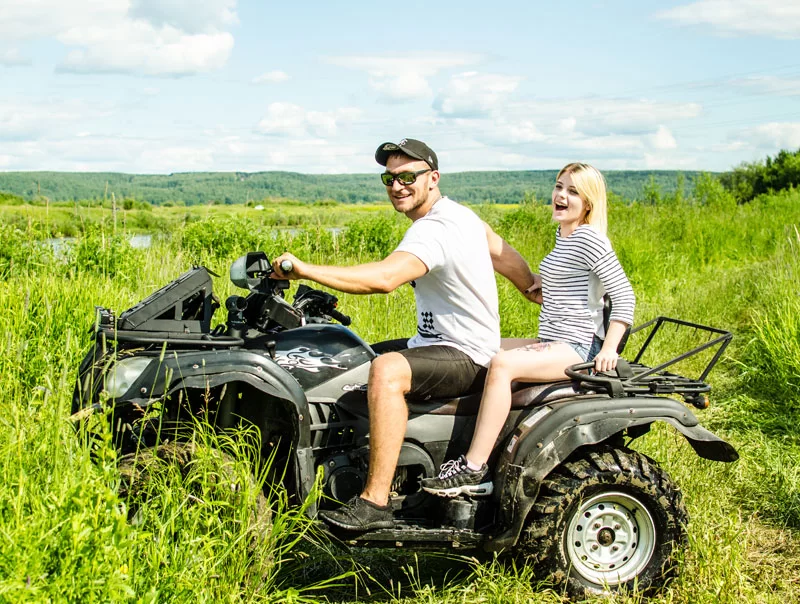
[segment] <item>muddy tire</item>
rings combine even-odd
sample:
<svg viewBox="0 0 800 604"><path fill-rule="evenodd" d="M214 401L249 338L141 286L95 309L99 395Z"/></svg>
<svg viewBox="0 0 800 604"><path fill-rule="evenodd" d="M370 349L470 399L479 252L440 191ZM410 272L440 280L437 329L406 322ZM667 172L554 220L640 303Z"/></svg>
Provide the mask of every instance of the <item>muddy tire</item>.
<svg viewBox="0 0 800 604"><path fill-rule="evenodd" d="M522 550L540 577L546 577L563 587L573 597L582 598L624 589L644 591L656 590L663 585L674 569L672 552L685 545L688 518L679 489L665 472L646 456L624 448L601 447L589 450L556 468L544 481L521 541Z"/></svg>
<svg viewBox="0 0 800 604"><path fill-rule="evenodd" d="M188 505L203 505L215 501L225 501L232 505L244 504L250 508L248 528L256 539L265 538L271 530L272 513L266 498L260 490L256 492L255 480L248 468L225 452L191 442L169 442L155 447L124 455L118 465L121 480L119 490L120 498L127 503L129 520L135 524L142 521L141 511L144 503L155 505L168 487L170 496L184 501Z"/></svg>

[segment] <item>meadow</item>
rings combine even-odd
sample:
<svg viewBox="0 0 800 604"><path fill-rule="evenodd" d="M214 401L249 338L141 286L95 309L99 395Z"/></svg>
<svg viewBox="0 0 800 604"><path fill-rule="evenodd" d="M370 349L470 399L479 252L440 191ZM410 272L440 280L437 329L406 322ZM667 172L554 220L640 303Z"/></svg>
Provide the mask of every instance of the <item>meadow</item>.
<svg viewBox="0 0 800 604"><path fill-rule="evenodd" d="M252 522L254 506L258 507L266 468L255 468L256 480L234 495L199 477L204 495L196 505L186 505L186 477L165 476L157 488L161 513L145 508L136 522L128 522L127 500L119 495L120 474L109 434L92 452L77 435L69 418L76 369L88 345L95 304L123 311L194 264L203 264L216 273L215 291L222 300L235 290L226 277L230 262L245 251L261 249L272 255L288 250L309 261L345 264L379 258L393 249L408 222L384 205L282 204L259 211L241 206L111 210L68 205L0 207L0 464L4 470L0 491L0 602L427 602L431 604L506 602L557 603L565 600L557 590L531 580L531 569L503 560L362 550L343 552L330 545L298 508L289 507L280 489L266 489L273 520L267 527ZM691 518L688 545L678 556L678 573L661 592L647 598L637 593L615 595L597 602L717 603L786 603L800 600L800 191L769 194L739 206L711 180L700 179L691 193L646 205L617 201L611 206L609 235L637 293L637 324L662 314L731 330L735 339L712 374L711 408L696 412L703 425L734 444L742 457L732 465L701 460L675 430L661 426L632 445L660 462L680 486ZM340 295L340 308L353 317L353 327L367 342L408 335L415 329L411 290L405 287L385 296ZM535 266L552 245L554 232L548 205L474 206L475 210ZM500 279L503 336L520 337L536 334L537 309ZM201 428L198 436L232 450L231 471L250 474L246 461L253 434L218 436ZM154 233L151 248L135 249L128 243L131 233ZM63 235L75 238L57 252L46 240Z"/></svg>

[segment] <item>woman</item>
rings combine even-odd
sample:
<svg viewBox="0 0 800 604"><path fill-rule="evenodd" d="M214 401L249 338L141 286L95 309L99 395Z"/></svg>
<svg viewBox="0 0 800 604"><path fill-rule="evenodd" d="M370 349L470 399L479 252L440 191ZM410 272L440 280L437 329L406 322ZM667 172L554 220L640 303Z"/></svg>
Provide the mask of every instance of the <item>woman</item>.
<svg viewBox="0 0 800 604"><path fill-rule="evenodd" d="M459 494L490 495L493 489L491 476L486 463L510 411L512 380L542 382L565 379L564 370L571 365L594 360L596 371L608 371L615 368L618 359L617 348L628 326L632 324L635 299L631 286L606 236L607 214L606 188L603 176L592 166L582 163L570 163L559 172L552 195L552 217L558 224L555 247L540 264L541 291L525 292L542 304L537 343L517 349L499 352L490 363L473 438L467 453L442 465L438 477L422 480L422 486L427 491L442 496L455 496ZM609 293L612 304L608 333L603 333L603 293Z"/></svg>

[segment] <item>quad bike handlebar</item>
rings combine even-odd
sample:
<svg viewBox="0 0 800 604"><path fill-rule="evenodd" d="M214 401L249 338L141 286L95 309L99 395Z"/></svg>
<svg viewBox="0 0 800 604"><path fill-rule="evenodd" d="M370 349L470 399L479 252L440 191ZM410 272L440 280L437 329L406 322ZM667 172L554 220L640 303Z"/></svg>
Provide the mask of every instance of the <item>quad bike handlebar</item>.
<svg viewBox="0 0 800 604"><path fill-rule="evenodd" d="M591 376L587 374L583 373L578 373L587 369L593 368L595 365L594 361L586 362L572 365L565 369L565 374L569 377L576 379L583 379Z"/></svg>
<svg viewBox="0 0 800 604"><path fill-rule="evenodd" d="M317 313L325 315L337 321L345 326L351 325L351 318L336 309L338 302L336 297L321 291L302 286L298 290L295 300L295 306L299 309L306 305L300 301L312 298L317 302L309 307L309 311L316 311ZM287 258L280 262L280 269L285 273L289 273L293 271L293 262Z"/></svg>
<svg viewBox="0 0 800 604"><path fill-rule="evenodd" d="M604 393L613 398L617 398L647 394L680 394L687 402L700 409L708 408L709 402L707 394L711 389L710 385L699 379L693 379L665 371L654 373L650 367L619 358L615 371L595 373L585 371L594 367L593 361L573 365L565 369L565 374L572 379L578 389Z"/></svg>

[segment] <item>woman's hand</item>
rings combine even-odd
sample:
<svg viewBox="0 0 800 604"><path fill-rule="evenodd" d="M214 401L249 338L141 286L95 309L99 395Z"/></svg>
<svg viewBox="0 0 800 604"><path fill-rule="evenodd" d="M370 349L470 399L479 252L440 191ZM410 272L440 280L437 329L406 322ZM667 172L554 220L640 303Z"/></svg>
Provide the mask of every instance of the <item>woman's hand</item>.
<svg viewBox="0 0 800 604"><path fill-rule="evenodd" d="M616 320L612 320L609 325L605 340L600 351L595 357L595 370L599 372L604 371L610 371L616 368L617 362L619 355L617 351L619 343L624 335L627 328L626 324Z"/></svg>
<svg viewBox="0 0 800 604"><path fill-rule="evenodd" d="M594 357L595 367L595 371L602 372L614 370L616 367L619 356L615 350L606 350L606 346Z"/></svg>

